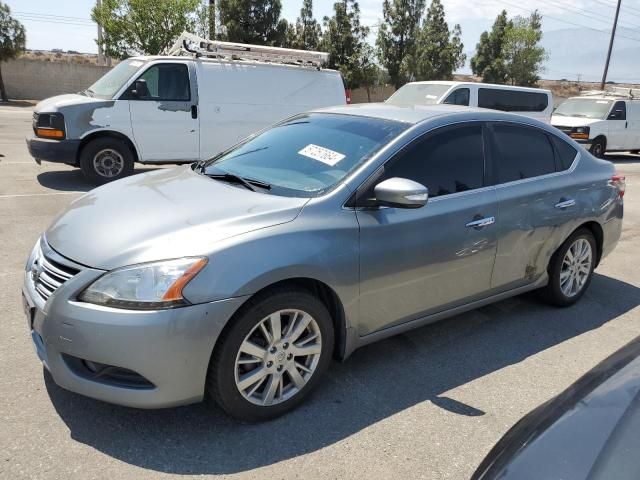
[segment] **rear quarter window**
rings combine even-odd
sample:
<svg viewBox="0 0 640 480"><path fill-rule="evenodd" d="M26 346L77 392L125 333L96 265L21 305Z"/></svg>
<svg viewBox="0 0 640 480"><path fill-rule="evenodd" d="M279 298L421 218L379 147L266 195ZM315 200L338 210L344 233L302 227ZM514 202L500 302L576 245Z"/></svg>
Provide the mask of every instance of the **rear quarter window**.
<svg viewBox="0 0 640 480"><path fill-rule="evenodd" d="M478 91L478 107L511 112L542 112L548 107L548 97L546 93L542 93L500 89L480 88Z"/></svg>
<svg viewBox="0 0 640 480"><path fill-rule="evenodd" d="M558 161L561 170L566 170L570 168L573 163L577 154L577 150L572 146L568 143L557 137L553 135L549 135L556 152L559 163Z"/></svg>

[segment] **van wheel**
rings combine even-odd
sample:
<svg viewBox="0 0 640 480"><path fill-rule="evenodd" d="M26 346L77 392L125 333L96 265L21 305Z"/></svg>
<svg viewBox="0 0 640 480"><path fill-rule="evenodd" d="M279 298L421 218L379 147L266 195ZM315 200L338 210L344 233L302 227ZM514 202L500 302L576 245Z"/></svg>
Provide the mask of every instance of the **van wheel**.
<svg viewBox="0 0 640 480"><path fill-rule="evenodd" d="M587 289L591 281L595 264L597 248L593 234L587 228L582 228L575 231L561 246L551 258L548 271L549 277L549 283L541 292L545 300L552 304L563 307L571 305L578 301Z"/></svg>
<svg viewBox="0 0 640 480"><path fill-rule="evenodd" d="M90 141L83 149L80 156L80 167L85 178L92 183L99 185L125 177L132 174L134 161L133 155L130 149L126 143L120 139L104 137Z"/></svg>
<svg viewBox="0 0 640 480"><path fill-rule="evenodd" d="M593 155L598 158L604 158L606 147L606 141L603 137L599 137L594 140L591 146L589 152Z"/></svg>
<svg viewBox="0 0 640 480"><path fill-rule="evenodd" d="M211 360L207 380L207 393L227 414L240 420L251 422L271 419L290 411L302 402L317 384L330 362L333 352L334 332L332 320L324 304L317 298L305 290L278 289L266 292L248 301L233 319L218 341Z"/></svg>

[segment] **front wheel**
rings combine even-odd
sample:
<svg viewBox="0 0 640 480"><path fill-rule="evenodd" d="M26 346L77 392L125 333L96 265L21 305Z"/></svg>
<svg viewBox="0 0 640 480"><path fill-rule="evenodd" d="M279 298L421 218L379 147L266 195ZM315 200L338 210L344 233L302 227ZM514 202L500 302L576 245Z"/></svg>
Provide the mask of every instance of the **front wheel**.
<svg viewBox="0 0 640 480"><path fill-rule="evenodd" d="M128 145L122 140L116 138L104 137L95 139L89 142L83 149L80 156L80 166L83 174L88 181L99 185L125 177L132 174L134 161L133 155Z"/></svg>
<svg viewBox="0 0 640 480"><path fill-rule="evenodd" d="M573 233L556 252L550 261L549 270L549 282L542 292L546 300L558 306L569 306L578 301L585 292L590 284L595 266L596 254L596 243L593 235L588 229L582 228Z"/></svg>
<svg viewBox="0 0 640 480"><path fill-rule="evenodd" d="M299 405L315 386L331 360L334 338L333 324L325 305L309 292L302 290L275 290L250 300L230 322L233 322L220 338L213 354L207 380L207 391L214 401L229 415L243 421L262 421L282 415Z"/></svg>
<svg viewBox="0 0 640 480"><path fill-rule="evenodd" d="M590 153L596 157L599 158L604 158L606 147L606 141L602 138L596 138L592 144L590 148Z"/></svg>

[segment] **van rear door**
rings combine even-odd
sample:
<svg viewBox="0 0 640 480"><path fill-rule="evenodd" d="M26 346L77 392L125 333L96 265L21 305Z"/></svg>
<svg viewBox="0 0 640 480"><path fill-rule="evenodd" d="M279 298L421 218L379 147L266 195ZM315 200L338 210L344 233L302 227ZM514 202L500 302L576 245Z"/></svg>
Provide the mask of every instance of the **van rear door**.
<svg viewBox="0 0 640 480"><path fill-rule="evenodd" d="M142 162L161 162L192 161L199 159L199 116L197 106L197 90L195 84L195 75L190 72L192 65L182 62L161 61L151 64L133 83L126 93L129 105L133 134ZM137 80L144 80L143 84Z"/></svg>

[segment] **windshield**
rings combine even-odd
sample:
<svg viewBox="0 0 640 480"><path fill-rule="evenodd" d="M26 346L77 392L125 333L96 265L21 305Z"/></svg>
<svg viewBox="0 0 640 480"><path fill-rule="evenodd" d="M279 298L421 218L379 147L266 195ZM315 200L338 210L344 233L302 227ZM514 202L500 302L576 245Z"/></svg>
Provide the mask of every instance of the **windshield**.
<svg viewBox="0 0 640 480"><path fill-rule="evenodd" d="M385 103L400 105L409 105L413 104L424 105L428 105L437 104L442 97L452 86L448 84L430 83L414 83L405 85L395 92Z"/></svg>
<svg viewBox="0 0 640 480"><path fill-rule="evenodd" d="M92 85L87 90L91 95L104 98L112 98L131 77L136 72L140 69L144 62L140 60L126 60L121 62L98 80Z"/></svg>
<svg viewBox="0 0 640 480"><path fill-rule="evenodd" d="M269 192L277 195L310 197L319 195L332 187L408 127L405 123L381 119L348 115L311 113L296 116L249 139L207 162L201 170L204 175L218 175L229 173L251 181L261 182L270 186Z"/></svg>
<svg viewBox="0 0 640 480"><path fill-rule="evenodd" d="M582 117L596 119L604 119L610 110L613 100L595 99L581 99L575 98L573 99L568 99L557 107L553 114L561 116L578 117Z"/></svg>

